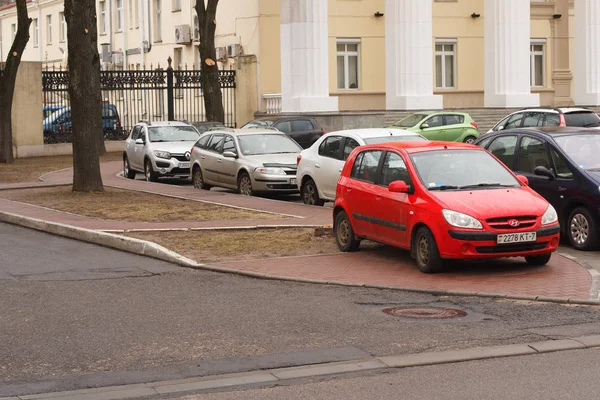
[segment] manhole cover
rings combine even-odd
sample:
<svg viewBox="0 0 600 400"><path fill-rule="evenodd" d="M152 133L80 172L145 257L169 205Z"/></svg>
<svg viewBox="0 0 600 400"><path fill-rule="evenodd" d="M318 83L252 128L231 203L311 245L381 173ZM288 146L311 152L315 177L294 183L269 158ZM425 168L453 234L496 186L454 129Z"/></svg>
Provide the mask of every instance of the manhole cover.
<svg viewBox="0 0 600 400"><path fill-rule="evenodd" d="M385 313L394 316L408 318L431 319L446 319L463 317L468 314L464 311L459 309L432 307L394 307L392 308L387 308L382 311Z"/></svg>

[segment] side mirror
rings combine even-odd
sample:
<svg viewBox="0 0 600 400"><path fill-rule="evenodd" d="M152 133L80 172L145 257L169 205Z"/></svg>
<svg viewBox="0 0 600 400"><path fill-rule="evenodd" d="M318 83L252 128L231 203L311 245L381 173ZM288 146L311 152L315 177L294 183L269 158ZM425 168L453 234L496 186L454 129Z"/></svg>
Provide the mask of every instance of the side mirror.
<svg viewBox="0 0 600 400"><path fill-rule="evenodd" d="M498 127L497 131L500 131L504 129L504 126L502 125Z"/></svg>
<svg viewBox="0 0 600 400"><path fill-rule="evenodd" d="M139 138L135 140L135 144L141 145L145 144L144 140L140 138Z"/></svg>
<svg viewBox="0 0 600 400"><path fill-rule="evenodd" d="M555 177L552 171L547 168L543 166L539 166L534 169L534 174L540 176L546 177L550 179L551 180L553 180Z"/></svg>
<svg viewBox="0 0 600 400"><path fill-rule="evenodd" d="M519 182L525 186L529 186L529 181L527 177L522 175L517 175Z"/></svg>
<svg viewBox="0 0 600 400"><path fill-rule="evenodd" d="M421 129L425 129L429 128L429 124L425 123L420 126Z"/></svg>
<svg viewBox="0 0 600 400"><path fill-rule="evenodd" d="M409 187L406 183L405 181L395 181L391 183L390 184L388 188L389 191L395 193L408 193L410 188Z"/></svg>
<svg viewBox="0 0 600 400"><path fill-rule="evenodd" d="M237 158L237 154L235 152L231 151L224 151L223 153L223 157L230 158Z"/></svg>

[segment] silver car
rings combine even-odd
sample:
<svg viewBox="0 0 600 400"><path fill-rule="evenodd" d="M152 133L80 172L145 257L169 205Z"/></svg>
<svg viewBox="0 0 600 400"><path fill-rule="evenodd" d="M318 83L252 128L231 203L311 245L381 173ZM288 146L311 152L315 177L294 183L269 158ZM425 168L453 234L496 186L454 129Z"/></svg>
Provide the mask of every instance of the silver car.
<svg viewBox="0 0 600 400"><path fill-rule="evenodd" d="M204 132L193 148L191 158L191 171L194 187L208 190L213 186L222 187L237 190L238 193L249 196L259 192L298 193L296 178L297 157L302 149L296 142L285 134L276 130L255 128L245 129L220 129Z"/></svg>
<svg viewBox="0 0 600 400"><path fill-rule="evenodd" d="M141 122L135 125L126 141L123 156L124 176L133 180L138 172L144 173L147 181L156 181L160 177L167 177L188 178L190 174L190 150L200 136L197 130L189 123L169 121L170 122Z"/></svg>

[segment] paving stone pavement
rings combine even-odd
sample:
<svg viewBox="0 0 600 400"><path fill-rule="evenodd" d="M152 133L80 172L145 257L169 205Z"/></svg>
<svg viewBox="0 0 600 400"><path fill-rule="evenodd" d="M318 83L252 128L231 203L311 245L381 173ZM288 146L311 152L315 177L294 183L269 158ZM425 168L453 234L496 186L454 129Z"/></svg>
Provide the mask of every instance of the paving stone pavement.
<svg viewBox="0 0 600 400"><path fill-rule="evenodd" d="M542 268L529 266L520 259L479 262L453 262L445 273L426 275L419 272L405 250L385 248L349 254L278 258L222 263L218 266L246 272L258 272L268 276L289 279L302 279L349 284L432 290L465 292L470 294L483 293L503 295L588 300L599 300L589 297L593 279L588 270L569 258L554 254L549 264ZM153 223L128 223L89 218L7 200L0 199L0 211L89 229L112 231L131 229L215 228L219 227L291 225L308 226L330 225L332 221L331 209L262 198L240 196L229 192L197 190L189 186L180 186L126 179L118 175L121 169L121 163L117 162L102 163L102 175L105 186L177 197L194 201L206 201L224 205L282 214L289 218L262 220L204 221ZM42 177L45 185L70 184L73 172L68 169L47 174Z"/></svg>

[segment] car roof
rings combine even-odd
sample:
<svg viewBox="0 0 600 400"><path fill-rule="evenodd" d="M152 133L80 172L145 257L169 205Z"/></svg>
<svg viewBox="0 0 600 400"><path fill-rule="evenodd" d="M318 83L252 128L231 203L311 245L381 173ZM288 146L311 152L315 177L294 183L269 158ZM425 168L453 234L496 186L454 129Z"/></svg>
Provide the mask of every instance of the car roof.
<svg viewBox="0 0 600 400"><path fill-rule="evenodd" d="M511 115L515 113L530 112L538 112L561 113L566 114L570 113L583 112L588 112L593 113L594 111L586 108L578 107L556 107L558 108L550 107L531 107L525 108L511 113Z"/></svg>
<svg viewBox="0 0 600 400"><path fill-rule="evenodd" d="M287 115L289 116L281 115L275 115L273 116L267 116L256 118L248 122L249 123L255 121L273 121L286 120L302 119L304 120L309 119L311 120L315 118L308 116L295 116Z"/></svg>
<svg viewBox="0 0 600 400"><path fill-rule="evenodd" d="M576 127L565 127L548 126L544 127L537 127L515 128L504 130L497 132L491 133L488 135L500 136L506 134L524 134L522 133L538 134L550 136L561 136L577 134L600 134L598 130L588 128ZM487 135L482 136L484 139Z"/></svg>
<svg viewBox="0 0 600 400"><path fill-rule="evenodd" d="M464 143L439 141L415 141L413 142L390 142L379 144L374 144L366 145L360 148L365 150L372 149L404 150L408 153L415 153L424 151L441 150L446 150L450 149L455 150L482 150L482 148L478 146Z"/></svg>
<svg viewBox="0 0 600 400"><path fill-rule="evenodd" d="M203 135L212 134L229 134L235 136L253 135L262 134L262 135L267 134L282 135L287 136L286 134L276 129L272 128L252 127L254 128L241 128L237 129L229 128L221 128L213 129L209 131L203 133Z"/></svg>
<svg viewBox="0 0 600 400"><path fill-rule="evenodd" d="M172 126L190 126L190 124L185 122L179 121L151 121L153 122L149 123L146 121L141 121L137 123L140 124L146 124L150 127Z"/></svg>
<svg viewBox="0 0 600 400"><path fill-rule="evenodd" d="M363 139L376 137L389 136L420 136L420 135L411 131L406 130L402 129L390 128L365 128L361 129L350 129L337 131L328 133L327 136L342 135L353 134Z"/></svg>

